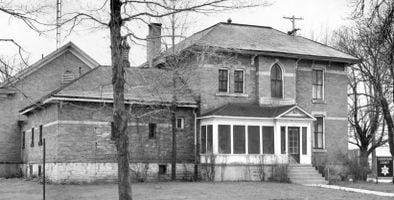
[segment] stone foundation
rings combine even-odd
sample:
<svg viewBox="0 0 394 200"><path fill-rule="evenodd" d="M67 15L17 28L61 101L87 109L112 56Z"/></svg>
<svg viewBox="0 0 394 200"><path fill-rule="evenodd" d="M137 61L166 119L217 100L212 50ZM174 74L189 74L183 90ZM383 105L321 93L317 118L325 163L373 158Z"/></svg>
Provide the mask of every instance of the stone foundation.
<svg viewBox="0 0 394 200"><path fill-rule="evenodd" d="M107 182L115 182L117 179L117 163L46 163L45 170L46 168L46 177L50 182L57 183L84 183ZM132 181L147 181L170 180L171 176L171 163L130 163L130 172L132 177ZM181 180L192 180L194 173L194 163L178 163L176 166L176 179ZM42 176L42 163L38 164L22 164L21 169L24 177L31 178Z"/></svg>

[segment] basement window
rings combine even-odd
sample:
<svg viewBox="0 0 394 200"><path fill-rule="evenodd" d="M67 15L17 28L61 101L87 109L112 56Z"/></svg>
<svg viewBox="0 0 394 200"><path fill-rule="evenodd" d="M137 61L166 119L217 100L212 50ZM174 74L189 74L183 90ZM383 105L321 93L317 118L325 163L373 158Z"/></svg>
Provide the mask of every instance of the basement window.
<svg viewBox="0 0 394 200"><path fill-rule="evenodd" d="M149 123L149 139L155 139L156 137L156 132L157 124L155 123Z"/></svg>
<svg viewBox="0 0 394 200"><path fill-rule="evenodd" d="M159 165L159 173L158 171L159 175L165 175L167 172L167 166L165 165Z"/></svg>

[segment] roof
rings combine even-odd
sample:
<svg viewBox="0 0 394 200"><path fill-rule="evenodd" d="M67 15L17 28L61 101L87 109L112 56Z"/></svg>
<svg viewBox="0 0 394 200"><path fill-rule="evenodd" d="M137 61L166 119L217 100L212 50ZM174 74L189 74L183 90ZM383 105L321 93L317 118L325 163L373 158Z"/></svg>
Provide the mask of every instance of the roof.
<svg viewBox="0 0 394 200"><path fill-rule="evenodd" d="M125 68L125 78L126 82L125 87L125 101L133 103L150 103L159 104L172 103L173 95L175 93L178 105L195 105L196 103L192 94L191 91L184 87L174 88L172 86L172 72L154 68L130 68ZM100 66L91 70L68 84L61 87L44 97L39 101L21 110L23 114L26 110L30 110L36 106L42 105L48 102L52 99L74 101L97 102L112 102L113 98L112 73L112 68L109 66Z"/></svg>
<svg viewBox="0 0 394 200"><path fill-rule="evenodd" d="M73 43L69 42L48 55L44 57L35 63L31 65L25 69L19 72L9 80L2 83L0 83L0 87L5 87L18 81L22 79L32 73L36 71L42 67L46 64L68 51L72 53L91 68L93 68L99 66L99 64L92 58Z"/></svg>
<svg viewBox="0 0 394 200"><path fill-rule="evenodd" d="M294 57L298 58L311 59L326 60L350 63L354 63L359 61L359 59L350 55L328 46L300 36L292 36L270 27L252 25L229 23L219 23L194 34L182 41L176 45L176 51L181 51L187 48L194 46L210 47L223 49L238 50L243 50L275 56Z"/></svg>
<svg viewBox="0 0 394 200"><path fill-rule="evenodd" d="M278 118L283 116L296 108L306 116L312 118L310 114L304 111L303 109L296 105L273 106L261 106L255 103L229 103L222 106L207 112L207 113L202 114L202 117L207 116L225 116L242 117L246 117L269 118Z"/></svg>

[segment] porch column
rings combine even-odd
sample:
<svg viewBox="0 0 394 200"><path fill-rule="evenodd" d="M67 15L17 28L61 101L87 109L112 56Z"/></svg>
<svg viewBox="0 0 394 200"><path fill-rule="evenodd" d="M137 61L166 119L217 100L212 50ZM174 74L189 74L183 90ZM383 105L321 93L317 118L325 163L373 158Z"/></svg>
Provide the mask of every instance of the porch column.
<svg viewBox="0 0 394 200"><path fill-rule="evenodd" d="M274 154L277 155L281 155L281 136L280 125L275 119L274 122Z"/></svg>
<svg viewBox="0 0 394 200"><path fill-rule="evenodd" d="M218 127L217 123L213 123L212 126L213 124L213 130L212 135L213 133L213 154L216 154L214 155L218 154Z"/></svg>

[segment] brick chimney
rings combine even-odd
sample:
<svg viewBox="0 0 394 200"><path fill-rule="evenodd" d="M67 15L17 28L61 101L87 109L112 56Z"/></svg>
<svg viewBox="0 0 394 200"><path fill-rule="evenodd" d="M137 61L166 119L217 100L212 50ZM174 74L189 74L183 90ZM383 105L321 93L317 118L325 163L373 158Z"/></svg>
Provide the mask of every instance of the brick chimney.
<svg viewBox="0 0 394 200"><path fill-rule="evenodd" d="M149 67L152 67L152 61L155 57L159 55L161 51L161 28L162 24L158 23L151 23L147 26L149 27L149 32L147 38L147 61L149 65Z"/></svg>

